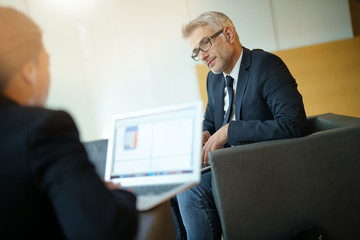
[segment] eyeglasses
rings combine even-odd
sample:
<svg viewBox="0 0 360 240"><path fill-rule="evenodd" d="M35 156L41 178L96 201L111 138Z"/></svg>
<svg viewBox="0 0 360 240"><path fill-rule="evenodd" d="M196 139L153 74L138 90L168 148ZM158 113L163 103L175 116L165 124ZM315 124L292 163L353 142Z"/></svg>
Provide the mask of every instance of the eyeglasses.
<svg viewBox="0 0 360 240"><path fill-rule="evenodd" d="M200 60L199 53L200 51L205 52L209 51L212 46L212 44L211 40L213 39L222 33L223 33L223 29L217 32L213 35L205 39L204 39L200 42L200 46L196 49L194 49L191 56L195 61L199 61Z"/></svg>

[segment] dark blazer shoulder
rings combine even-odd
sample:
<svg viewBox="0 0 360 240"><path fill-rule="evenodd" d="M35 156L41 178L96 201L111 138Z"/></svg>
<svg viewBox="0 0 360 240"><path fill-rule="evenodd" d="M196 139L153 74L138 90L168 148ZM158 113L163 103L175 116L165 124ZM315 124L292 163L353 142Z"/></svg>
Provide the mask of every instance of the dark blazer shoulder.
<svg viewBox="0 0 360 240"><path fill-rule="evenodd" d="M256 82L259 88L264 84L269 83L268 79L271 79L274 83L280 81L285 79L289 80L294 81L294 79L286 65L280 57L272 53L265 51L261 49L256 49L250 50L244 47L243 61L242 66L244 64L245 71L251 72L252 80ZM281 78L280 75L286 75L286 78Z"/></svg>
<svg viewBox="0 0 360 240"><path fill-rule="evenodd" d="M0 109L0 114L2 121L3 128L6 126L13 131L16 129L23 131L23 134L30 137L37 135L38 132L50 132L68 130L72 131L78 138L79 133L75 122L71 116L66 111L60 110L52 110L40 107L36 107L22 106L15 104L3 106Z"/></svg>
<svg viewBox="0 0 360 240"><path fill-rule="evenodd" d="M244 56L248 56L246 57L250 60L248 61L245 60L245 62L250 62L252 66L254 64L258 66L268 66L277 62L282 62L282 59L278 56L270 52L265 51L262 49L256 49L250 50L244 47L243 46L244 52Z"/></svg>

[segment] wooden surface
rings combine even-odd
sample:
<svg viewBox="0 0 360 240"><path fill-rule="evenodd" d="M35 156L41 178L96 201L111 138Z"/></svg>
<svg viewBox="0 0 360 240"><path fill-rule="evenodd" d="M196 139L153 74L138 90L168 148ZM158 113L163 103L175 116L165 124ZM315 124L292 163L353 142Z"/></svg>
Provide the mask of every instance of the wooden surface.
<svg viewBox="0 0 360 240"><path fill-rule="evenodd" d="M175 233L175 229L173 220L171 212L171 209L169 201L167 201L148 211L140 212L139 225L139 229L136 240L169 240L176 239Z"/></svg>
<svg viewBox="0 0 360 240"><path fill-rule="evenodd" d="M303 97L306 112L308 116L330 112L350 116L360 117L360 37L310 46L293 49L274 52L277 56L281 57L298 83L298 88ZM204 102L205 107L207 102L206 85L206 77L209 70L203 65L197 65L196 68L201 96Z"/></svg>

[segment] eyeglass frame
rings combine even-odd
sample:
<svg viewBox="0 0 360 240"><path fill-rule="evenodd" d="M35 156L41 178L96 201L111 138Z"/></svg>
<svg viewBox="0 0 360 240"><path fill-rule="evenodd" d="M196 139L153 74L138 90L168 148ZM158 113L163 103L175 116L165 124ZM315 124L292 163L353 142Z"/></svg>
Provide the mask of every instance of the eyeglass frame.
<svg viewBox="0 0 360 240"><path fill-rule="evenodd" d="M212 45L211 39L212 40L222 33L223 33L224 29L222 29L211 36L202 40L199 47L198 48L193 50L193 52L191 56L192 59L196 61L196 62L200 60L199 55L200 51L205 52L209 51L211 49ZM201 49L202 42L203 44L206 41L208 41L210 44L208 49L206 50Z"/></svg>

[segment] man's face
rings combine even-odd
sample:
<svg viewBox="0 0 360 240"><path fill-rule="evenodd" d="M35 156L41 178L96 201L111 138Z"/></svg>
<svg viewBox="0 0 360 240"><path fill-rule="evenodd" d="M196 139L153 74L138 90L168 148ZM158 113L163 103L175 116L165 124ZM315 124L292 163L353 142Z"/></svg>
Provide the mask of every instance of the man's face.
<svg viewBox="0 0 360 240"><path fill-rule="evenodd" d="M49 56L45 49L42 46L39 56L38 60L35 65L36 67L36 79L35 83L33 87L33 91L35 103L35 105L44 107L46 103L48 96L50 83L49 62Z"/></svg>
<svg viewBox="0 0 360 240"><path fill-rule="evenodd" d="M217 73L228 72L228 70L233 51L231 46L228 41L225 40L223 35L221 33L219 36L211 40L213 46L206 52L199 51L199 58L213 73ZM203 26L205 27L200 27L194 30L189 38L190 45L193 50L198 48L201 42L205 39L211 36L215 33L220 29L215 30L208 26Z"/></svg>

